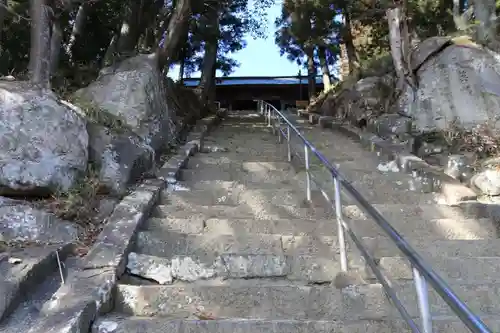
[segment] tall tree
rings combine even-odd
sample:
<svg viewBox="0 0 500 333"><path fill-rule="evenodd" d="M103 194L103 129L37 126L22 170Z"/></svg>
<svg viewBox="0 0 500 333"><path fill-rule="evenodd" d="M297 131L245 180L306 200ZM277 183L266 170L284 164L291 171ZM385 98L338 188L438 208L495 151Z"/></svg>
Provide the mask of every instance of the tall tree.
<svg viewBox="0 0 500 333"><path fill-rule="evenodd" d="M53 14L53 10L50 5L50 0L32 0L31 5L31 19L32 23L31 28L31 41L30 62L29 66L31 82L41 88L50 88L50 53L51 27L51 22Z"/></svg>

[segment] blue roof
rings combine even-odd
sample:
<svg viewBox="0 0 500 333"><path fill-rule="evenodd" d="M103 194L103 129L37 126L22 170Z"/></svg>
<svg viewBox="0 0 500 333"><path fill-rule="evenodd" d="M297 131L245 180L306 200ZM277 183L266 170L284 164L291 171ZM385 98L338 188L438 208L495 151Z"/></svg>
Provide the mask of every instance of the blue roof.
<svg viewBox="0 0 500 333"><path fill-rule="evenodd" d="M308 84L307 77L302 77L301 81L299 78L295 76L296 77L229 77L217 78L217 85L220 86L248 85L289 85ZM199 82L200 78L188 78L184 80L184 86L197 86ZM318 77L316 80L317 84L322 84L322 78Z"/></svg>

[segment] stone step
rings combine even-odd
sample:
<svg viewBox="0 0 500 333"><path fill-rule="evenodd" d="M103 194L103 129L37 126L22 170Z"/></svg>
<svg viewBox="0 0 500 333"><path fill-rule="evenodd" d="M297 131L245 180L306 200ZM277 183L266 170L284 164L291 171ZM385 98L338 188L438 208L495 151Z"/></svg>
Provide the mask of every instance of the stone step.
<svg viewBox="0 0 500 333"><path fill-rule="evenodd" d="M178 286L154 285L140 286L118 284L115 301L115 311L131 315L142 316L151 316L175 318L195 318L197 313L203 312L217 318L288 319L305 320L382 319L391 314L392 310L383 293L381 286L377 284L361 285L342 290L327 286L271 285L267 286L249 281L246 286L239 283L235 285L199 285L195 284Z"/></svg>
<svg viewBox="0 0 500 333"><path fill-rule="evenodd" d="M253 169L245 169L233 164L227 164L227 168L219 166L208 166L192 169L182 169L179 175L179 179L190 184L201 181L212 181L216 180L223 181L236 181L242 184L251 183L266 183L278 186L290 184L296 176L296 172L291 169L280 169L271 165L274 163L269 163L259 162L259 164L267 164L260 169L257 167Z"/></svg>
<svg viewBox="0 0 500 333"><path fill-rule="evenodd" d="M454 240L426 238L420 239L409 239L408 241L411 247L415 249L424 259L430 260L435 257L456 257L463 258L486 257L500 257L500 239L482 240ZM363 237L362 239L367 248L373 254L375 258L392 257L398 257L402 256L400 252L392 241L386 237ZM348 244L348 247L352 248L355 246Z"/></svg>
<svg viewBox="0 0 500 333"><path fill-rule="evenodd" d="M236 164L265 162L281 163L285 166L286 160L286 151L281 147L276 145L272 149L268 148L258 149L235 149L235 151L226 152L206 153L195 155L187 164L189 168L199 168L208 165L218 165L232 163Z"/></svg>
<svg viewBox="0 0 500 333"><path fill-rule="evenodd" d="M322 207L309 207L305 208L287 205L273 205L271 202L266 204L246 204L235 206L222 205L204 206L187 204L171 205L158 205L153 212L153 217L173 216L174 217L185 217L191 214L203 214L208 218L237 218L260 219L270 220L277 219L326 219L332 216L332 211Z"/></svg>
<svg viewBox="0 0 500 333"><path fill-rule="evenodd" d="M96 320L92 329L92 333L162 333L166 332L177 333L254 333L258 332L275 333L323 333L327 332L358 333L411 333L410 329L404 326L402 322L388 320L361 320L354 322L343 322L331 320L318 321L308 320L271 320L249 319L229 319L213 318L209 315L198 314L199 318L188 320L160 318L136 317L129 317L121 315L107 315ZM468 329L455 318L434 318L433 327L435 332L446 333L470 333ZM494 317L485 320L488 326L494 331L500 331L500 320Z"/></svg>
<svg viewBox="0 0 500 333"><path fill-rule="evenodd" d="M237 181L206 180L205 180L200 181L187 183L183 181L178 182L179 185L190 190L230 190L237 187L243 187L244 189L255 190L276 190L277 188L275 184L262 183L248 182L244 184L240 183ZM280 185L279 189L286 190L295 191L300 190L304 193L302 188L292 182L288 185L284 184Z"/></svg>
<svg viewBox="0 0 500 333"><path fill-rule="evenodd" d="M327 220L311 220L289 219L268 220L211 218L204 220L205 232L224 234L271 234L305 236L324 236L337 237L337 224L334 218ZM407 237L406 240L420 253L433 255L469 257L486 256L500 256L500 240L496 239L449 239L443 238L441 234L434 233L424 237ZM400 253L395 244L389 239L384 231L373 222L361 220L349 221L357 235L362 238L367 247L376 257L389 256L399 256ZM443 219L438 219L425 222L439 225L453 224L457 220ZM415 230L414 236L421 236L420 225L408 226L409 230Z"/></svg>
<svg viewBox="0 0 500 333"><path fill-rule="evenodd" d="M250 254L283 255L283 249L280 235L228 235L206 234L201 235L176 233L172 232L163 234L159 234L155 231L140 231L137 236L136 251L140 253L168 258L177 255L183 255L204 258L212 258L217 255L222 254Z"/></svg>
<svg viewBox="0 0 500 333"><path fill-rule="evenodd" d="M337 232L336 220L316 220L294 219L260 220L253 219L217 218L205 219L205 232L224 234L273 234L288 235L331 236L335 236Z"/></svg>
<svg viewBox="0 0 500 333"><path fill-rule="evenodd" d="M374 206L391 224L398 232L409 237L415 237L424 238L432 234L439 238L464 239L488 239L497 238L497 228L494 223L486 219L477 219L469 218L459 208L442 205L426 205L384 204L375 204ZM343 207L344 216L356 220L367 220L366 216L357 206L352 205ZM358 231L364 236L376 235L374 227L375 223L370 221L363 225L359 222L353 223L353 228Z"/></svg>
<svg viewBox="0 0 500 333"><path fill-rule="evenodd" d="M427 258L427 261L439 275L449 282L454 283L485 284L489 284L500 283L500 273L497 268L500 266L500 257L473 257L469 258L453 257L445 257L435 256L431 258ZM401 279L408 280L413 278L412 274L412 270L407 259L400 257L384 257L379 259L379 267L385 272L387 276L394 280ZM368 267L366 273L367 278L374 277Z"/></svg>
<svg viewBox="0 0 500 333"><path fill-rule="evenodd" d="M339 249L336 238L330 237L286 236L260 234L248 235L189 234L169 233L160 235L156 230L140 232L137 237L136 250L139 254L164 258L171 261L178 257L187 258L198 266L213 270L217 273L211 277L251 278L260 277L285 277L290 280L320 283L334 281L337 275L341 272L338 253ZM349 266L354 269L364 270L364 265L353 259ZM161 261L165 267L165 260L159 259L152 262Z"/></svg>
<svg viewBox="0 0 500 333"><path fill-rule="evenodd" d="M224 189L201 190L181 191L164 191L160 201L162 204L183 205L198 205L202 206L225 205L235 206L238 205L244 205L265 207L268 204L279 206L299 206L307 207L305 200L305 194L301 191L293 191L289 189L280 189L280 188L264 190L258 189L248 189L244 186L239 186L228 190Z"/></svg>
<svg viewBox="0 0 500 333"><path fill-rule="evenodd" d="M310 320L341 320L384 319L398 314L386 296L381 284L370 284L354 285L340 290L333 286L311 286L288 284L268 284L249 282L245 285L228 280L229 283L218 285L207 285L185 284L181 286L173 285L153 285L143 286L118 284L114 311L137 316L150 316L184 318L189 319L194 317L200 310L216 318L281 319ZM455 283L450 286L463 302L467 304L473 312L480 316L488 316L497 315L500 310L500 305L497 301L500 293L500 284L463 284ZM393 284L396 294L410 315L415 318L419 317L418 301L414 284L410 282ZM452 311L436 292L429 288L429 302L432 316L453 316Z"/></svg>

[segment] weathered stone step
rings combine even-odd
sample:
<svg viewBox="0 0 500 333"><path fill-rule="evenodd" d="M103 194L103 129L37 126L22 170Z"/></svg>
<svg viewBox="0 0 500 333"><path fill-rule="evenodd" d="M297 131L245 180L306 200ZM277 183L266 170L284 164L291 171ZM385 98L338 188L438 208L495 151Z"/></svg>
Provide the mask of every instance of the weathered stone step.
<svg viewBox="0 0 500 333"><path fill-rule="evenodd" d="M500 264L500 257L473 257L469 258L453 257L445 257L435 256L431 258L427 258L427 261L439 275L449 282L452 283L489 284L494 283L500 283L500 272L497 271ZM404 258L400 257L385 257L380 259L379 265L391 279L413 279L412 271L408 261ZM366 268L368 277L373 276L370 269Z"/></svg>
<svg viewBox="0 0 500 333"><path fill-rule="evenodd" d="M242 173L265 173L276 172L293 171L291 164L285 161L245 161L245 160L233 162L231 159L223 158L218 159L207 156L206 158L196 157L190 159L187 169L194 170L198 170L202 171L207 168L212 168L216 167L225 171L227 170L231 171L233 170ZM203 156L202 154L197 156Z"/></svg>
<svg viewBox="0 0 500 333"><path fill-rule="evenodd" d="M392 315L397 316L397 311L387 298L380 284L368 284L352 286L342 289L338 289L332 286L260 285L251 284L244 286L239 285L203 286L192 285L148 286L118 285L115 310L130 315L187 318L192 318L201 309L216 318L288 319L303 320L339 320L384 319ZM451 287L473 312L481 316L497 315L500 310L500 305L497 301L500 293L500 284L466 284L452 283ZM394 284L394 288L399 298L411 316L419 317L417 294L412 282ZM433 316L450 316L454 313L435 291L429 287L429 302Z"/></svg>
<svg viewBox="0 0 500 333"><path fill-rule="evenodd" d="M262 286L199 286L195 284L187 286L144 286L124 285L118 284L115 302L115 311L132 315L183 318L195 318L196 313L205 312L216 318L290 319L302 320L369 319L382 319L390 314L392 310L384 295L380 285L376 284L358 286L342 290L327 286Z"/></svg>
<svg viewBox="0 0 500 333"><path fill-rule="evenodd" d="M262 183L248 182L244 184L240 183L237 181L208 180L200 180L202 181L188 183L181 181L178 182L179 185L185 188L192 190L230 190L237 187L243 187L244 189L257 190L276 190L277 188L275 184ZM290 184L282 184L279 188L283 190L297 191L297 189L304 191L302 187L298 187L294 182L290 182Z"/></svg>
<svg viewBox="0 0 500 333"><path fill-rule="evenodd" d="M244 204L236 206L220 205L204 206L188 204L172 205L158 205L153 212L153 217L164 217L162 216L183 217L190 214L203 214L208 218L237 218L260 219L268 220L289 218L294 219L324 219L331 218L332 214L331 210L320 207L313 207L303 208L291 205L274 205L271 203L256 202L251 204Z"/></svg>
<svg viewBox="0 0 500 333"><path fill-rule="evenodd" d="M424 239L443 239L468 240L491 239L497 238L492 232L493 227L491 221L484 219L440 219L435 219L425 220L414 217L407 219L389 220L392 226L404 237L408 240L413 239L417 240ZM387 235L373 220L357 220L351 222L352 228L358 235L374 237Z"/></svg>
<svg viewBox="0 0 500 333"><path fill-rule="evenodd" d="M354 322L329 321L297 320L270 320L248 319L223 319L201 314L197 317L189 320L140 317L130 317L119 315L108 315L97 319L92 328L92 333L161 333L165 332L178 333L254 333L258 332L275 333L323 333L327 332L358 333L410 333L411 331L400 322L388 320L361 320ZM440 318L432 320L435 332L446 333L467 333L471 332L466 328L455 318ZM496 317L484 320L493 331L500 331L500 320Z"/></svg>
<svg viewBox="0 0 500 333"><path fill-rule="evenodd" d="M408 239L408 241L413 248L426 259L437 257L458 257L462 258L485 257L500 257L500 239L482 240L455 240L428 238L422 238L420 239ZM377 258L388 257L400 257L401 253L393 242L386 237L364 237L362 240L371 253ZM349 244L351 248L355 246Z"/></svg>
<svg viewBox="0 0 500 333"><path fill-rule="evenodd" d="M268 204L280 206L305 206L305 194L301 191L293 191L289 189L270 189L266 190L256 189L245 189L243 185L228 190L224 189L201 190L181 191L164 191L160 202L163 204L212 206L215 205L238 205L242 204L251 205L258 205L262 206Z"/></svg>
<svg viewBox="0 0 500 333"><path fill-rule="evenodd" d="M296 175L295 171L290 169L285 170L272 167L272 163L265 163L269 165L263 166L260 170L256 168L252 170L240 168L236 165L228 164L227 168L219 166L208 166L192 169L181 169L179 176L180 180L191 183L201 181L212 181L216 180L223 181L236 181L242 184L251 183L266 183L278 186L290 184Z"/></svg>
<svg viewBox="0 0 500 333"><path fill-rule="evenodd" d="M490 220L469 218L459 208L441 205L421 205L389 204L375 204L374 206L400 233L422 238L426 237L430 234L439 235L440 238L470 239L497 238L497 227ZM350 205L343 208L344 216L356 220L362 220L367 218L363 212L356 206ZM362 232L365 237L370 235L365 233L364 229L367 225L366 233L373 233L376 231L372 227L376 224L370 220L368 224L362 225L358 222L353 227Z"/></svg>
<svg viewBox="0 0 500 333"><path fill-rule="evenodd" d="M253 163L257 163L261 162L283 164L284 168L286 161L286 152L280 147L274 146L273 149L252 150L248 149L244 150L242 148L240 152L227 152L207 153L196 155L187 163L188 168L199 168L207 166L221 165L231 163L236 164Z"/></svg>
<svg viewBox="0 0 500 333"><path fill-rule="evenodd" d="M186 255L203 258L208 256L208 258L221 254L258 254L283 255L283 249L280 235L228 235L206 234L201 235L172 233L159 234L154 231L142 231L138 233L136 248L139 253L166 257L170 257L176 255Z"/></svg>
<svg viewBox="0 0 500 333"><path fill-rule="evenodd" d="M335 220L317 220L295 219L258 220L254 219L218 218L205 219L205 231L214 233L225 234L275 234L286 235L333 236L337 234L337 225Z"/></svg>
<svg viewBox="0 0 500 333"><path fill-rule="evenodd" d="M339 256L339 246L335 237L286 236L263 234L238 234L234 235L206 234L197 235L193 234L181 234L172 232L159 234L156 230L139 232L136 244L136 251L140 254L160 257L169 260L180 257L187 257L197 265L209 269L215 270L213 277L248 278L262 277L285 277L290 281L325 282L333 282L340 271ZM364 265L360 263L358 257L350 258L350 268L364 270ZM160 261L163 266L167 265L163 259L153 260ZM156 269L157 265L152 264L152 268Z"/></svg>
<svg viewBox="0 0 500 333"><path fill-rule="evenodd" d="M336 255L324 257L316 255L285 255L281 253L272 254L210 253L187 255L158 256L133 252L129 258L128 267L130 274L155 281L161 284L170 284L181 281L194 282L217 279L248 279L257 278L261 279L270 278L283 278L289 283L293 281L297 283L318 283L333 282L341 271L339 262ZM361 273L354 275L355 281L364 281ZM352 263L349 267L353 269L357 267L362 271L362 265ZM159 252L148 251L155 253Z"/></svg>

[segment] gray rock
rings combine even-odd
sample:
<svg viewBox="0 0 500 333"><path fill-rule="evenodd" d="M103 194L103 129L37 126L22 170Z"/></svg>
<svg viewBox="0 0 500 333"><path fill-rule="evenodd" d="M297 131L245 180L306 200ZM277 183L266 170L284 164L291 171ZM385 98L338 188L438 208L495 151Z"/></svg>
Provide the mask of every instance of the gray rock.
<svg viewBox="0 0 500 333"><path fill-rule="evenodd" d="M483 193L483 194L495 196L496 195L500 195L500 171L498 167L500 165L500 161L497 159L492 159L485 161L482 165L482 170L480 171L471 178L471 183Z"/></svg>
<svg viewBox="0 0 500 333"><path fill-rule="evenodd" d="M134 133L127 129L117 132L101 125L89 123L87 127L89 135L89 160L99 167L99 175L100 181L116 195L123 195L127 189L127 185L132 181L136 179L144 172L148 171L153 167L155 153L153 149Z"/></svg>
<svg viewBox="0 0 500 333"><path fill-rule="evenodd" d="M391 75L387 75L380 77L369 77L359 80L352 88L346 89L337 94L330 93L318 110L324 116L335 116L342 119L346 118L353 122L357 122L362 119L367 119L374 115L380 114L385 109L385 99L390 91L393 79Z"/></svg>
<svg viewBox="0 0 500 333"><path fill-rule="evenodd" d="M140 55L124 60L115 68L103 71L96 81L87 87L76 92L75 96L84 100L92 102L99 106L102 112L107 112L112 116L120 119L156 151L165 146L175 138L177 133L176 117L177 106L170 102L169 95L172 91L173 84L163 77L156 67L154 55Z"/></svg>
<svg viewBox="0 0 500 333"><path fill-rule="evenodd" d="M385 114L387 115L382 115L373 120L369 127L373 127L373 131L382 137L387 137L392 135L396 135L399 137L403 137L411 131L411 119L407 117L403 117L397 114Z"/></svg>
<svg viewBox="0 0 500 333"><path fill-rule="evenodd" d="M194 260L188 256L182 257L178 256L173 258L171 263L172 269L172 274L176 279L188 282L193 282L197 280L204 279L208 279L216 276L216 271L214 267L207 266L201 263Z"/></svg>
<svg viewBox="0 0 500 333"><path fill-rule="evenodd" d="M496 130L500 130L499 116L500 104L500 76L498 71L500 59L497 55L469 41L468 45L451 45L440 52L434 59L423 64L417 72L419 84L414 103L412 87L406 87L398 102L402 112L414 118L414 126L417 131L424 132L447 129L452 125L471 130L480 125L487 124ZM431 39L420 44L414 54L422 54L413 58L419 58L433 50L441 43L445 43L446 39Z"/></svg>
<svg viewBox="0 0 500 333"><path fill-rule="evenodd" d="M0 81L0 194L20 193L34 195L49 194L59 189L68 190L75 182L80 172L85 171L87 166L88 152L88 136L85 126L85 121L73 111L59 102L55 94L50 91L35 90L26 83L22 82L10 82Z"/></svg>
<svg viewBox="0 0 500 333"><path fill-rule="evenodd" d="M420 43L416 49L411 53L410 58L410 64L412 69L415 70L419 66L423 64L425 60L430 60L430 56L437 51L451 40L451 38L446 36L445 37L441 36L436 36L427 39Z"/></svg>
<svg viewBox="0 0 500 333"><path fill-rule="evenodd" d="M149 279L156 281L160 284L171 284L173 281L172 271L172 267L169 260L165 258L139 254L132 252L128 255L127 269L131 274Z"/></svg>
<svg viewBox="0 0 500 333"><path fill-rule="evenodd" d="M281 255L245 255L228 254L224 255L220 255L225 268L225 272L229 278L251 278L276 277L285 276L291 272L285 256Z"/></svg>
<svg viewBox="0 0 500 333"><path fill-rule="evenodd" d="M61 220L54 215L32 207L24 202L19 200L14 200L0 197L0 240L6 241L35 242L41 244L47 244L68 243L76 240L78 236L78 230L76 226L69 222Z"/></svg>
<svg viewBox="0 0 500 333"><path fill-rule="evenodd" d="M215 264L206 265L194 260L188 256L174 256L171 260L163 257L140 254L133 252L128 255L127 268L131 274L156 281L160 284L172 284L174 279L189 282L193 282L202 279L208 279L216 276Z"/></svg>
<svg viewBox="0 0 500 333"><path fill-rule="evenodd" d="M447 161L444 172L451 177L458 180L462 181L466 181L470 179L471 175L473 169L470 162L470 158L464 155L457 154L447 156Z"/></svg>

